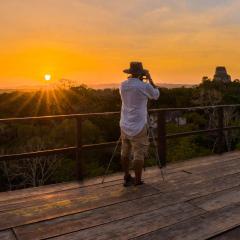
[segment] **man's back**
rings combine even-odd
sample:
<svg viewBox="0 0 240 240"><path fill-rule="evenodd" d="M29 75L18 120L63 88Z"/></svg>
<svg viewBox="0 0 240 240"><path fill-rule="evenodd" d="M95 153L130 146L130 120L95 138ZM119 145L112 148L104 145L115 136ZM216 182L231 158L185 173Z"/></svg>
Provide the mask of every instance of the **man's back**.
<svg viewBox="0 0 240 240"><path fill-rule="evenodd" d="M125 133L130 136L134 136L138 134L143 128L147 122L147 105L148 99L158 99L159 95L159 90L152 87L152 85L143 82L137 78L130 78L123 82L120 87L120 92L122 101L122 105L121 116L120 126Z"/></svg>

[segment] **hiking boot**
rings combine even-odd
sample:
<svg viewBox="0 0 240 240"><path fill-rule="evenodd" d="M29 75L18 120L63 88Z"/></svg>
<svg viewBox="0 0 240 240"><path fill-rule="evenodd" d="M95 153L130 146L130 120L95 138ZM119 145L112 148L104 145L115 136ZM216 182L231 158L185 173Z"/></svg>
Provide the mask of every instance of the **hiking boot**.
<svg viewBox="0 0 240 240"><path fill-rule="evenodd" d="M135 180L134 186L143 185L144 183L145 182L141 180L137 182Z"/></svg>
<svg viewBox="0 0 240 240"><path fill-rule="evenodd" d="M123 186L126 187L133 185L134 185L135 179L136 178L134 178L129 174L128 176L124 176L124 181Z"/></svg>

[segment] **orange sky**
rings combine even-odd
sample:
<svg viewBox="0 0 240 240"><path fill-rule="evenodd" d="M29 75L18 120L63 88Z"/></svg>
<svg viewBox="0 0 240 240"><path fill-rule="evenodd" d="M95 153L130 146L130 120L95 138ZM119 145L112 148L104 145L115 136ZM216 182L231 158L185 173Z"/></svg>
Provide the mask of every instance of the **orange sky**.
<svg viewBox="0 0 240 240"><path fill-rule="evenodd" d="M1 31L0 40L0 88L28 85L44 85L44 73L51 73L54 81L63 78L75 80L88 85L106 83L118 83L124 79L123 69L128 67L129 61L136 60L143 61L145 65L151 72L156 82L163 83L199 83L203 74L212 77L216 65L225 65L233 78L240 78L240 66L238 62L240 55L239 44L240 30L240 3L236 0L151 0L44 0L40 1L34 0L0 0L0 27Z"/></svg>

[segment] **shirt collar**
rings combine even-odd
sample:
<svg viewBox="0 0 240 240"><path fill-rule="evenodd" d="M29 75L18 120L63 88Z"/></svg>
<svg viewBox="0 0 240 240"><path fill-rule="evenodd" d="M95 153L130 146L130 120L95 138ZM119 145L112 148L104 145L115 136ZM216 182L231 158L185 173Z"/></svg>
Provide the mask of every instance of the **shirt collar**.
<svg viewBox="0 0 240 240"><path fill-rule="evenodd" d="M140 79L136 78L128 78L129 81L140 81Z"/></svg>

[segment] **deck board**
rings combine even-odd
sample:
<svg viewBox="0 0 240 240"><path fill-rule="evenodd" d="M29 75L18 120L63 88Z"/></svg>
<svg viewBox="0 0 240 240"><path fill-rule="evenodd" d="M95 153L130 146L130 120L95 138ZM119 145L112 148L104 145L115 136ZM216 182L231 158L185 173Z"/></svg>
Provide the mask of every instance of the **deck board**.
<svg viewBox="0 0 240 240"><path fill-rule="evenodd" d="M3 193L0 193L0 240L16 240L15 234L19 240L56 239L92 239L96 240L103 239L162 239L166 240L191 239L233 239L240 231L236 226L240 226L240 152L235 151L225 154L199 158L169 165L164 169L165 183L161 177L160 170L156 168L150 168L144 173L145 185L138 187L122 188L122 174L118 173L107 177L106 182L101 185L101 178L90 179L82 183L75 182L58 184Z"/></svg>
<svg viewBox="0 0 240 240"><path fill-rule="evenodd" d="M118 186L111 187L108 191L100 189L98 192L94 191L89 193L87 192L84 194L75 195L75 197L71 199L66 198L60 201L54 201L57 199L53 198L51 202L39 202L39 205L35 205L30 207L20 208L20 205L18 209L0 213L0 219L2 219L0 223L0 230L13 227L19 226L25 224L29 224L37 221L41 221L71 214L109 205L139 198L150 195L159 192L150 186L145 185L140 188L135 188L134 190L127 188L128 189Z"/></svg>
<svg viewBox="0 0 240 240"><path fill-rule="evenodd" d="M195 199L188 202L203 209L207 211L210 211L215 209L224 207L228 205L233 204L240 203L240 186L225 190L205 196Z"/></svg>
<svg viewBox="0 0 240 240"><path fill-rule="evenodd" d="M50 204L54 202L74 201L77 200L83 203L91 203L95 201L99 202L99 200L104 201L105 199L109 200L110 198L114 198L121 200L118 196L124 199L132 196L127 195L129 189L123 189L121 185L117 185L109 186L108 188L98 187L91 187L83 189L80 188L72 190L60 192L56 194L47 194L36 197L32 197L21 199L14 203L6 202L5 205L0 205L0 217L2 212L20 209L31 207L36 207ZM143 194L149 194L158 191L150 186L145 189L144 186L141 192L141 188L138 189L133 193L132 197L136 196Z"/></svg>
<svg viewBox="0 0 240 240"><path fill-rule="evenodd" d="M16 239L12 231L8 230L6 231L4 231L0 232L0 239L3 240L16 240Z"/></svg>
<svg viewBox="0 0 240 240"><path fill-rule="evenodd" d="M212 238L209 238L209 240L238 240L240 236L240 227L236 227L236 228L230 230L219 235Z"/></svg>
<svg viewBox="0 0 240 240"><path fill-rule="evenodd" d="M52 239L59 240L78 240L85 239L83 240L116 239L129 239L149 232L150 231L154 231L160 228L168 226L174 224L178 222L192 217L204 213L199 209L186 203L182 203L153 211L148 211L147 213L138 215L125 219L114 222L109 223L109 224L72 233L57 237Z"/></svg>
<svg viewBox="0 0 240 240"><path fill-rule="evenodd" d="M230 205L230 206L216 210L208 212L202 215L195 217L191 218L168 227L144 235L135 239L139 240L148 240L152 239L165 240L184 240L207 239L216 235L222 232L232 228L240 223L240 205Z"/></svg>
<svg viewBox="0 0 240 240"><path fill-rule="evenodd" d="M57 234L63 234L69 231L75 231L86 228L91 227L111 221L115 221L121 218L144 213L160 207L168 206L177 203L187 201L197 207L207 211L199 202L199 204L194 200L190 201L189 200L196 197L196 194L192 195L190 189L187 190L190 192L184 194L180 187L177 191L162 193L139 199L133 201L125 202L124 203L95 210L87 213L88 214L93 214L96 218L86 217L86 213L68 217L56 219L50 221L38 223L18 228L15 230L19 235L23 235L25 239L40 239L32 236L27 237L27 233L36 229L38 237L43 235L48 237L56 235L56 227L58 229ZM196 183L191 189L195 192L198 188L198 196L204 196L206 199L210 198L214 203L219 202L215 204L213 209L220 208L226 205L238 202L240 201L237 194L240 187L233 188L230 192L229 187L240 183L236 181L240 176L238 175L232 175L234 176L229 176L230 180L225 178L219 180L224 183L226 183L225 187L228 194L232 194L227 202L228 196L219 186L219 181L210 184L206 181L200 184ZM84 219L92 220L90 225L84 225ZM219 200L220 196L224 197L221 203ZM102 217L98 218L99 212ZM55 232L55 233L51 231L52 228ZM128 212L130 208L132 212ZM197 200L202 198L200 197L196 199ZM231 186L227 183L233 184ZM183 189L186 191L184 185Z"/></svg>
<svg viewBox="0 0 240 240"><path fill-rule="evenodd" d="M150 196L134 200L99 208L69 216L62 217L29 225L15 228L17 233L22 239L31 240L29 239L35 239L33 240L56 236L70 232L77 231L88 228L101 225L107 223L136 215L147 213L179 202L183 202L186 197L179 193L171 194L160 194L162 193Z"/></svg>
<svg viewBox="0 0 240 240"><path fill-rule="evenodd" d="M240 185L240 173L236 173L238 174L233 174L222 177L214 178L215 179L209 178L211 179L203 178L194 178L192 177L186 178L182 181L177 182L173 182L169 184L160 182L156 182L150 185L158 189L162 192L167 192L180 191L187 196L191 198L196 198L213 193L236 187Z"/></svg>

